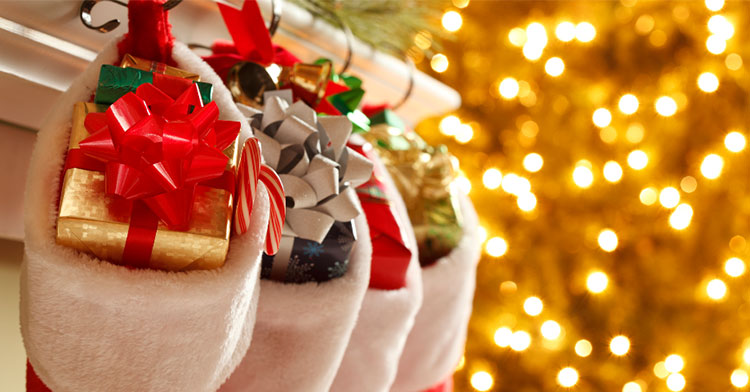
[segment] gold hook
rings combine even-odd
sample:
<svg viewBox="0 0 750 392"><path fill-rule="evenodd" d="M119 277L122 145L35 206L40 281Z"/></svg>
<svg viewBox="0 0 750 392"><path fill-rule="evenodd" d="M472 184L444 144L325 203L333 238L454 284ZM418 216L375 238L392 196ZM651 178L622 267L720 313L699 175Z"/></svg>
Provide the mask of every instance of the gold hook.
<svg viewBox="0 0 750 392"><path fill-rule="evenodd" d="M127 3L119 0L85 0L81 2L80 13L80 18L85 27L96 30L102 33L107 33L115 29L120 25L120 21L116 18L98 26L94 26L92 23L91 11L96 4L102 1L108 1L127 7ZM169 0L163 4L164 11L167 11L173 8L183 0Z"/></svg>

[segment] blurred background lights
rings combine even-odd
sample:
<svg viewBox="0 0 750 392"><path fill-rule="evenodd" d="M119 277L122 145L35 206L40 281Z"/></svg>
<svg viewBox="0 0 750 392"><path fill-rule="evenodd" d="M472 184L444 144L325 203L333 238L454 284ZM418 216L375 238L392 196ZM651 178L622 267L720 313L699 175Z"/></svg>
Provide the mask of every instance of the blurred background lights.
<svg viewBox="0 0 750 392"><path fill-rule="evenodd" d="M632 94L624 94L620 99L618 103L619 110L623 113L627 115L633 114L637 111L639 106L639 102L636 96Z"/></svg>
<svg viewBox="0 0 750 392"><path fill-rule="evenodd" d="M654 365L653 370L655 376L661 379L665 378L670 374L667 370L665 366L665 362L663 361L659 361Z"/></svg>
<svg viewBox="0 0 750 392"><path fill-rule="evenodd" d="M467 195L470 193L472 186L471 182L466 176L462 175L461 175L456 178L454 182L459 189L462 193Z"/></svg>
<svg viewBox="0 0 750 392"><path fill-rule="evenodd" d="M508 78L503 79L499 85L499 92L502 97L507 100L515 98L518 94L519 90L519 84L517 80L511 77L506 77Z"/></svg>
<svg viewBox="0 0 750 392"><path fill-rule="evenodd" d="M508 39L513 46L519 47L523 46L526 41L526 31L521 28L518 27L511 29L508 35Z"/></svg>
<svg viewBox="0 0 750 392"><path fill-rule="evenodd" d="M591 353L593 349L592 345L589 341L585 339L582 339L577 341L574 347L575 354L581 357L588 357Z"/></svg>
<svg viewBox="0 0 750 392"><path fill-rule="evenodd" d="M548 41L546 30L542 24L537 22L533 22L527 26L526 31L527 43L531 43L532 45L536 46L545 47Z"/></svg>
<svg viewBox="0 0 750 392"><path fill-rule="evenodd" d="M596 126L602 128L608 126L611 122L612 116L609 110L605 108L600 108L595 110L592 116L593 121Z"/></svg>
<svg viewBox="0 0 750 392"><path fill-rule="evenodd" d="M671 391L676 391L674 392L682 391L686 385L686 381L683 375L679 373L673 373L668 376L666 382L667 388Z"/></svg>
<svg viewBox="0 0 750 392"><path fill-rule="evenodd" d="M575 30L575 36L578 41L583 42L591 42L595 38L596 34L596 30L594 26L590 23L586 22L581 22L576 25Z"/></svg>
<svg viewBox="0 0 750 392"><path fill-rule="evenodd" d="M492 376L488 372L484 371L475 372L471 377L470 383L475 390L484 392L489 390L492 388L494 381Z"/></svg>
<svg viewBox="0 0 750 392"><path fill-rule="evenodd" d="M659 201L662 206L666 208L671 208L676 207L680 200L680 196L679 192L676 188L672 187L666 187L661 190L659 197Z"/></svg>
<svg viewBox="0 0 750 392"><path fill-rule="evenodd" d="M742 369L735 369L731 374L730 378L731 384L737 388L743 388L747 386L750 379L747 372Z"/></svg>
<svg viewBox="0 0 750 392"><path fill-rule="evenodd" d="M716 75L710 72L705 72L700 74L697 80L698 87L703 91L709 93L715 92L719 86L719 80Z"/></svg>
<svg viewBox="0 0 750 392"><path fill-rule="evenodd" d="M744 351L743 356L743 361L744 361L746 365L750 365L750 348L748 348Z"/></svg>
<svg viewBox="0 0 750 392"><path fill-rule="evenodd" d="M495 168L490 168L484 172L482 179L483 183L486 188L491 190L496 189L501 186L503 176L499 170Z"/></svg>
<svg viewBox="0 0 750 392"><path fill-rule="evenodd" d="M541 313L543 309L543 305L542 300L537 297L533 296L527 298L524 302L523 306L524 310L528 315L533 316L537 316Z"/></svg>
<svg viewBox="0 0 750 392"><path fill-rule="evenodd" d="M539 59L543 55L544 46L539 46L527 41L524 45L522 51L524 57L531 61L535 61Z"/></svg>
<svg viewBox="0 0 750 392"><path fill-rule="evenodd" d="M461 121L457 116L453 115L448 115L441 120L439 124L439 128L441 133L447 136L451 136L455 135L457 128L461 125Z"/></svg>
<svg viewBox="0 0 750 392"><path fill-rule="evenodd" d="M613 230L609 229L604 229L599 233L598 238L598 243L601 249L607 252L612 252L617 248L618 244L618 238L616 234Z"/></svg>
<svg viewBox="0 0 750 392"><path fill-rule="evenodd" d="M729 53L725 59L725 66L729 69L733 71L736 71L743 67L743 61L741 56L736 53Z"/></svg>
<svg viewBox="0 0 750 392"><path fill-rule="evenodd" d="M722 157L716 154L708 154L703 160L700 167L701 174L708 179L714 179L718 178L721 174L723 168L724 162Z"/></svg>
<svg viewBox="0 0 750 392"><path fill-rule="evenodd" d="M630 346L630 342L628 338L622 335L618 335L611 340L609 346L610 350L614 355L618 356L622 356L628 353Z"/></svg>
<svg viewBox="0 0 750 392"><path fill-rule="evenodd" d="M576 27L572 22L565 21L558 24L555 30L555 34L558 39L563 42L569 42L576 38Z"/></svg>
<svg viewBox="0 0 750 392"><path fill-rule="evenodd" d="M511 337L511 342L510 346L512 350L520 352L526 350L530 346L531 342L531 337L529 333L525 331L515 331Z"/></svg>
<svg viewBox="0 0 750 392"><path fill-rule="evenodd" d="M486 243L485 247L486 251L490 256L495 257L499 257L504 256L508 249L508 246L506 240L500 237L491 237Z"/></svg>
<svg viewBox="0 0 750 392"><path fill-rule="evenodd" d="M614 161L609 161L604 164L603 170L603 176L608 182L615 183L620 181L622 177L623 173L622 167L618 163Z"/></svg>
<svg viewBox="0 0 750 392"><path fill-rule="evenodd" d="M590 167L583 165L579 163L573 171L572 176L574 182L578 187L583 188L587 188L591 186L593 182L593 173Z"/></svg>
<svg viewBox="0 0 750 392"><path fill-rule="evenodd" d="M462 144L468 143L472 139L474 135L474 131L473 127L469 124L464 123L459 125L456 131L455 137L456 141Z"/></svg>
<svg viewBox="0 0 750 392"><path fill-rule="evenodd" d="M647 187L640 192L639 197L640 201L645 205L653 205L657 201L658 197L657 190L652 187Z"/></svg>
<svg viewBox="0 0 750 392"><path fill-rule="evenodd" d="M638 123L633 123L628 126L626 133L626 139L631 143L638 143L642 141L645 133L645 130L642 124Z"/></svg>
<svg viewBox="0 0 750 392"><path fill-rule="evenodd" d="M627 161L629 166L633 169L638 170L642 170L647 166L648 162L648 155L644 151L640 150L635 150L628 154Z"/></svg>
<svg viewBox="0 0 750 392"><path fill-rule="evenodd" d="M562 330L560 325L555 321L551 320L547 320L542 324L541 329L541 333L544 338L548 340L553 340L558 339L561 335Z"/></svg>
<svg viewBox="0 0 750 392"><path fill-rule="evenodd" d="M486 229L482 226L478 226L478 234L480 241L480 242L484 243L487 239L488 237L488 233Z"/></svg>
<svg viewBox="0 0 750 392"><path fill-rule="evenodd" d="M725 0L705 0L705 5L707 9L714 12L718 11L722 9L724 5Z"/></svg>
<svg viewBox="0 0 750 392"><path fill-rule="evenodd" d="M600 271L596 271L589 274L586 281L586 286L588 290L592 293L597 294L605 291L608 285L608 278L605 273Z"/></svg>
<svg viewBox="0 0 750 392"><path fill-rule="evenodd" d="M734 35L734 28L733 24L722 15L713 15L708 22L708 30L712 33L721 38L727 40Z"/></svg>
<svg viewBox="0 0 750 392"><path fill-rule="evenodd" d="M530 192L531 186L529 180L523 177L517 175L513 173L507 173L503 178L501 185L503 190L508 193L515 195L519 195Z"/></svg>
<svg viewBox="0 0 750 392"><path fill-rule="evenodd" d="M736 131L732 131L727 134L724 140L724 144L728 151L735 152L743 151L746 145L746 140L745 136L741 133Z"/></svg>
<svg viewBox="0 0 750 392"><path fill-rule="evenodd" d="M454 32L459 30L463 24L463 20L461 16L458 12L454 11L448 11L443 14L442 20L442 24L445 29L450 32Z"/></svg>
<svg viewBox="0 0 750 392"><path fill-rule="evenodd" d="M680 187L683 191L687 193L691 193L694 192L697 187L697 181L694 177L690 176L686 176L681 179L680 183Z"/></svg>
<svg viewBox="0 0 750 392"><path fill-rule="evenodd" d="M720 279L714 279L709 281L706 287L706 292L709 297L714 300L720 300L724 298L727 292L727 287L725 283Z"/></svg>
<svg viewBox="0 0 750 392"><path fill-rule="evenodd" d="M655 104L655 108L658 114L667 117L671 116L675 114L677 110L677 104L675 100L671 97L667 96L661 96L656 100Z"/></svg>
<svg viewBox="0 0 750 392"><path fill-rule="evenodd" d="M736 257L733 257L726 260L724 267L726 274L732 277L738 277L742 275L745 271L745 265L744 261Z"/></svg>
<svg viewBox="0 0 750 392"><path fill-rule="evenodd" d="M716 35L712 35L707 38L706 43L706 47L709 52L716 55L720 54L724 52L726 48L726 41L720 37Z"/></svg>
<svg viewBox="0 0 750 392"><path fill-rule="evenodd" d="M632 382L627 382L623 387L622 392L643 392L642 388L641 387L637 382L631 381Z"/></svg>
<svg viewBox="0 0 750 392"><path fill-rule="evenodd" d="M494 337L494 341L497 346L505 348L510 346L512 340L512 336L513 332L510 328L506 327L499 327L495 332Z"/></svg>
<svg viewBox="0 0 750 392"><path fill-rule="evenodd" d="M578 371L571 367L565 367L558 372L557 379L558 384L563 387L569 388L574 386L578 382L579 376Z"/></svg>
<svg viewBox="0 0 750 392"><path fill-rule="evenodd" d="M671 227L677 230L682 230L688 227L692 219L693 213L693 208L688 204L684 203L678 205L672 213L669 219L669 223Z"/></svg>
<svg viewBox="0 0 750 392"><path fill-rule="evenodd" d="M432 69L436 72L441 73L445 72L448 68L449 64L448 58L444 54L438 53L431 58L430 64Z"/></svg>
<svg viewBox="0 0 750 392"><path fill-rule="evenodd" d="M683 369L684 365L684 359L680 355L676 354L672 354L667 356L664 362L664 365L667 371L671 373L678 373Z"/></svg>
<svg viewBox="0 0 750 392"><path fill-rule="evenodd" d="M518 195L517 202L517 206L523 211L527 212L531 211L536 207L537 201L536 197L532 192L527 192Z"/></svg>
<svg viewBox="0 0 750 392"><path fill-rule="evenodd" d="M551 57L545 64L545 70L548 75L555 77L559 76L564 72L565 66L563 60L558 57Z"/></svg>
<svg viewBox="0 0 750 392"><path fill-rule="evenodd" d="M534 173L539 171L543 166L544 162L542 156L536 153L529 153L524 157L523 161L523 165L524 169L530 172Z"/></svg>

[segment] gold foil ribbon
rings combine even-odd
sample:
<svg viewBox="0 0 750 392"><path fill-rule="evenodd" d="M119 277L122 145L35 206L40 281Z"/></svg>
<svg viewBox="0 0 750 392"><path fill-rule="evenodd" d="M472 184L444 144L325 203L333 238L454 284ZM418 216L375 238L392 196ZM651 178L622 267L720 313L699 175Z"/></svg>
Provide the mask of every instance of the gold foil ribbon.
<svg viewBox="0 0 750 392"><path fill-rule="evenodd" d="M179 77L193 81L200 81L200 75L161 63L136 57L129 54L126 54L123 58L120 66L123 68L136 68L145 71Z"/></svg>

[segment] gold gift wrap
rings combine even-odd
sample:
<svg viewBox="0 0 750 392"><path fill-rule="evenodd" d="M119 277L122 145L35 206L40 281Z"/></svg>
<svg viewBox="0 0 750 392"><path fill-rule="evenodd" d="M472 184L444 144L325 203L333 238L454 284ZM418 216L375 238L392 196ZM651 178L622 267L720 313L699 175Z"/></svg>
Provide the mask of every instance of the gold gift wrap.
<svg viewBox="0 0 750 392"><path fill-rule="evenodd" d="M379 124L372 127L370 131L362 134L376 149L403 198L418 241L420 264L427 265L446 255L457 246L463 233L462 226L462 218L458 204L458 191L454 181L457 175L457 162L448 152L446 146L430 147L415 132L405 132L398 128L385 124Z"/></svg>
<svg viewBox="0 0 750 392"><path fill-rule="evenodd" d="M129 229L130 212L120 207L123 202L105 194L104 173L76 168L67 169L64 176L57 227L57 243L88 252L100 258L120 264ZM232 194L225 190L199 186L195 198L189 228L185 231L172 231L159 221L150 261L147 266L154 269L171 270L212 269L223 265L228 249L232 211ZM78 143L90 135L83 125L86 113L106 111L105 106L79 102L75 105L69 150L78 149ZM233 169L237 161L237 140L223 152L230 158L228 169Z"/></svg>
<svg viewBox="0 0 750 392"><path fill-rule="evenodd" d="M126 53L120 65L123 68L135 68L140 70L174 76L193 81L200 81L200 75L161 63L136 57Z"/></svg>

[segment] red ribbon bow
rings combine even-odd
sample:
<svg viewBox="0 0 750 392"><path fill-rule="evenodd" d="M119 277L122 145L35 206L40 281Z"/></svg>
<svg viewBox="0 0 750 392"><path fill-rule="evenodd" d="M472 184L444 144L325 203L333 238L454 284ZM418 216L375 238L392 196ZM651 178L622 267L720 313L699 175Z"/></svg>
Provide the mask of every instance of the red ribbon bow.
<svg viewBox="0 0 750 392"><path fill-rule="evenodd" d="M196 185L223 176L229 158L221 152L232 143L239 133L240 126L239 122L218 120L219 111L215 101L203 106L197 85L191 83L190 87L176 97L172 97L151 84L144 84L138 87L135 93L130 92L119 99L109 107L105 113L91 113L86 117L84 125L91 135L79 143L81 151L86 155L106 162L105 177L106 194L119 196L129 201L142 200L154 214L173 230L186 230L189 223Z"/></svg>

